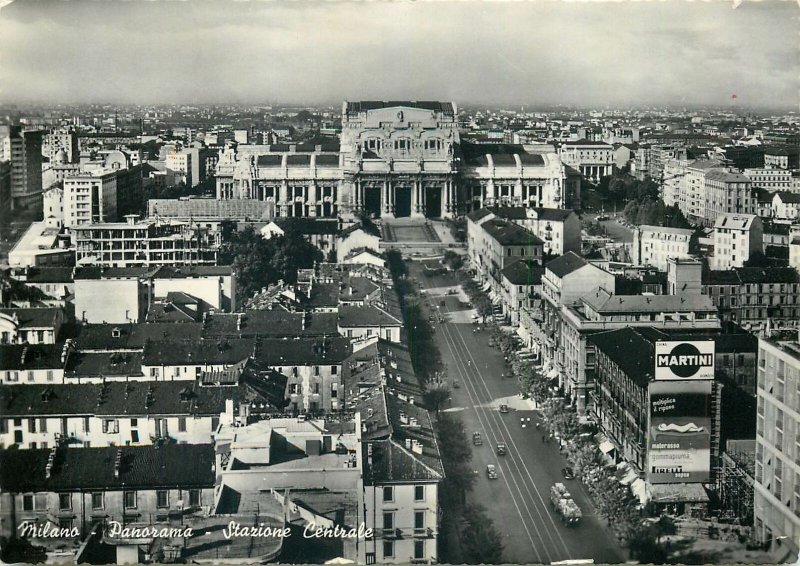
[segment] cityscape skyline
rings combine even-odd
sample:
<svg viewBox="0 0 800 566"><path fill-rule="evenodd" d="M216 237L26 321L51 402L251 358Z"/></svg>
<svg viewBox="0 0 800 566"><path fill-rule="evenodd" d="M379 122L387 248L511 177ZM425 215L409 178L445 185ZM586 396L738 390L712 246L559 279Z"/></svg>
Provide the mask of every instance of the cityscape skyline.
<svg viewBox="0 0 800 566"><path fill-rule="evenodd" d="M0 49L4 54L0 80L0 102L104 102L121 104L178 103L188 104L281 102L326 105L354 99L452 99L463 104L621 106L725 106L756 109L796 107L798 87L796 43L773 38L791 38L797 23L797 9L790 3L742 3L736 10L728 3L680 4L573 4L569 3L489 4L422 3L328 4L233 3L224 5L198 1L189 3L12 2L0 11ZM91 41L74 42L78 26L91 31Z"/></svg>

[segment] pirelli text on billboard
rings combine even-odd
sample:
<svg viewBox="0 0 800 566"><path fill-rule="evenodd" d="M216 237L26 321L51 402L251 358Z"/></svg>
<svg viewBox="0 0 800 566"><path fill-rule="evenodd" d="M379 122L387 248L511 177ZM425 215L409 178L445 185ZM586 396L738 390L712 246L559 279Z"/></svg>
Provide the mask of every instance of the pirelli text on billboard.
<svg viewBox="0 0 800 566"><path fill-rule="evenodd" d="M655 371L655 380L670 380L675 381L698 380L714 380L715 344L713 340L701 340L699 341L657 341L655 347L656 366Z"/></svg>

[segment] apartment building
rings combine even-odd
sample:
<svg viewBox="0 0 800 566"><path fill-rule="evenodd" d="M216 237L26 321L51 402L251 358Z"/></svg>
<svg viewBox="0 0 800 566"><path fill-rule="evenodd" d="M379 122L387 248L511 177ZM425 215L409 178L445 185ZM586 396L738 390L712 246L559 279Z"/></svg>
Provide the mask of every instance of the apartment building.
<svg viewBox="0 0 800 566"><path fill-rule="evenodd" d="M621 328L646 326L673 331L717 330L721 327L717 311L710 298L700 295L616 295L601 287L586 294L573 304L566 304L561 307L561 327L559 349L563 357L563 386L577 402L578 408L582 410L589 400L588 393L593 389L595 364L595 349L586 341L589 335L597 332Z"/></svg>
<svg viewBox="0 0 800 566"><path fill-rule="evenodd" d="M771 208L772 215L775 219L793 221L800 219L800 193L785 191L777 191L773 196Z"/></svg>
<svg viewBox="0 0 800 566"><path fill-rule="evenodd" d="M115 171L109 170L97 170L66 177L63 182L63 215L64 226L70 228L94 223L111 222L117 222L117 176Z"/></svg>
<svg viewBox="0 0 800 566"><path fill-rule="evenodd" d="M562 255L570 251L581 253L581 227L580 220L572 210L563 209L528 207L495 206L470 213L477 223L495 217L515 223L529 230L543 241L543 253L553 255ZM490 216L481 210L490 211Z"/></svg>
<svg viewBox="0 0 800 566"><path fill-rule="evenodd" d="M679 258L688 258L691 253L691 249L694 244L694 230L686 229L645 225L634 228L632 247L632 259L634 264L655 267L661 271L666 271L668 259L672 257Z"/></svg>
<svg viewBox="0 0 800 566"><path fill-rule="evenodd" d="M67 321L67 316L62 308L54 307L44 308L0 308L0 344L52 344L56 343L62 328Z"/></svg>
<svg viewBox="0 0 800 566"><path fill-rule="evenodd" d="M757 252L763 252L763 224L760 218L752 214L741 214L727 213L719 216L714 223L713 236L714 254L710 260L711 268L717 270L729 270L735 267L741 267Z"/></svg>
<svg viewBox="0 0 800 566"><path fill-rule="evenodd" d="M590 141L584 139L564 142L559 148L559 156L564 164L576 168L587 179L595 183L599 182L602 177L606 177L612 175L614 164L614 150L613 146L601 141Z"/></svg>
<svg viewBox="0 0 800 566"><path fill-rule="evenodd" d="M796 339L782 340L768 335L759 338L758 370L754 519L756 536L780 557L776 562L790 562L796 559L800 537L800 447L797 441L800 429L800 345Z"/></svg>
<svg viewBox="0 0 800 566"><path fill-rule="evenodd" d="M176 265L212 265L216 263L217 249L220 243L219 235L210 233L207 229L188 223L155 219L140 220L134 215L128 215L125 222L106 222L100 221L76 225L71 229L76 247L76 261L78 265L93 265L109 267Z"/></svg>
<svg viewBox="0 0 800 566"><path fill-rule="evenodd" d="M770 191L785 190L790 190L792 187L792 171L772 166L774 167L754 168L747 168L742 170L742 173L751 180L753 187L759 187Z"/></svg>
<svg viewBox="0 0 800 566"><path fill-rule="evenodd" d="M702 222L708 226L712 226L719 216L732 213L739 214L754 214L756 210L756 203L752 193L752 183L749 178L739 173L720 169L713 169L706 172L704 180L704 188L705 204Z"/></svg>

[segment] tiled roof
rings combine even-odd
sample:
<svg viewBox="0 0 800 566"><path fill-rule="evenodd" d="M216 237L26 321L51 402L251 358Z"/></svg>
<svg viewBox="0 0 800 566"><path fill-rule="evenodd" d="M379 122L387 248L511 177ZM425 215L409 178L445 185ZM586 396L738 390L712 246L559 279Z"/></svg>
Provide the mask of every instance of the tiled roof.
<svg viewBox="0 0 800 566"><path fill-rule="evenodd" d="M20 370L53 369L63 368L64 364L61 360L61 355L64 348L64 344L39 344L35 345L17 344L2 344L0 348L0 370ZM25 382L23 376L20 382Z"/></svg>
<svg viewBox="0 0 800 566"><path fill-rule="evenodd" d="M655 351L654 340L666 338L665 334L649 327L639 328L626 327L620 329L590 334L587 339L596 345L598 354L604 354L624 372L637 385L644 388L654 376L655 358Z"/></svg>
<svg viewBox="0 0 800 566"><path fill-rule="evenodd" d="M528 230L514 223L496 219L492 219L485 222L481 225L488 235L504 246L513 245L522 245L526 246L539 245L543 244L543 240Z"/></svg>
<svg viewBox="0 0 800 566"><path fill-rule="evenodd" d="M315 313L290 312L276 309L274 310L249 310L242 313L217 313L209 314L203 326L202 335L207 338L222 336L238 336L245 337L262 336L269 337L334 335L338 333L337 318L337 313Z"/></svg>
<svg viewBox="0 0 800 566"><path fill-rule="evenodd" d="M254 340L246 338L223 338L221 339L182 340L148 340L143 349L143 358L142 363L146 366L170 366L218 364L232 365L244 361L250 357L254 349Z"/></svg>
<svg viewBox="0 0 800 566"><path fill-rule="evenodd" d="M541 279L544 273L545 268L532 261L520 260L507 266L501 271L504 278L508 279L511 284L516 285L520 285L533 286L541 284Z"/></svg>
<svg viewBox="0 0 800 566"><path fill-rule="evenodd" d="M713 169L708 171L705 176L706 180L714 180L726 182L749 183L752 181L743 174L731 172L723 169Z"/></svg>
<svg viewBox="0 0 800 566"><path fill-rule="evenodd" d="M126 376L142 376L142 354L138 352L73 352L69 356L65 370L67 379L72 378Z"/></svg>
<svg viewBox="0 0 800 566"><path fill-rule="evenodd" d="M547 263L546 269L561 279L566 275L588 264L585 260L573 252L570 251L555 259L554 259Z"/></svg>
<svg viewBox="0 0 800 566"><path fill-rule="evenodd" d="M471 212L466 217L474 222L486 217L493 212L487 208L481 208Z"/></svg>
<svg viewBox="0 0 800 566"><path fill-rule="evenodd" d="M378 307L365 305L366 306L349 306L343 305L338 308L339 324L342 328L355 327L392 326L402 326L402 321L390 315Z"/></svg>
<svg viewBox="0 0 800 566"><path fill-rule="evenodd" d="M563 145L572 146L595 146L604 147L610 149L614 149L611 145L601 141L592 141L584 139L572 141L567 141L563 143Z"/></svg>
<svg viewBox="0 0 800 566"><path fill-rule="evenodd" d="M189 323L175 324L171 322L155 323L107 324L88 324L79 326L75 342L79 350L85 351L90 350L112 351L117 350L143 350L146 340L166 340L187 339L196 340L200 339L203 326L199 323Z"/></svg>
<svg viewBox="0 0 800 566"><path fill-rule="evenodd" d="M73 281L73 267L67 267L50 266L46 267L34 267L29 269L25 274L25 281L29 283L68 283Z"/></svg>
<svg viewBox="0 0 800 566"><path fill-rule="evenodd" d="M196 415L217 416L224 411L226 399L234 399L236 403L257 398L255 392L243 385L228 387L199 387L193 380L151 382L138 381L120 382L109 381L104 384L30 384L0 387L0 407L6 417L22 417L34 415L101 415L105 416L168 415Z"/></svg>
<svg viewBox="0 0 800 566"><path fill-rule="evenodd" d="M302 302L307 306L312 308L331 307L338 305L338 296L339 288L337 283L315 283L312 285L310 297L301 297Z"/></svg>
<svg viewBox="0 0 800 566"><path fill-rule="evenodd" d="M789 267L741 267L735 269L740 281L745 284L750 283L800 283L800 274L795 268Z"/></svg>
<svg viewBox="0 0 800 566"><path fill-rule="evenodd" d="M349 339L337 336L325 338L297 338L279 339L265 338L260 341L256 352L255 359L258 363L272 367L283 366L300 366L315 365L340 364L352 354L352 347Z"/></svg>
<svg viewBox="0 0 800 566"><path fill-rule="evenodd" d="M167 443L157 447L153 445L70 449L62 448L57 450L50 476L47 477L46 468L51 451L47 449L9 450L0 451L0 489L9 492L45 492L54 491L103 490L173 488L178 487L182 489L212 487L215 480L214 464L215 460L213 444L177 444ZM121 455L118 473L114 473L117 454Z"/></svg>
<svg viewBox="0 0 800 566"><path fill-rule="evenodd" d="M775 194L780 197L780 200L784 203L788 203L795 204L800 203L800 194L787 191L777 191Z"/></svg>
<svg viewBox="0 0 800 566"><path fill-rule="evenodd" d="M45 308L0 308L0 314L4 314L17 317L20 328L55 328L57 320L62 312L60 308L54 307L47 307Z"/></svg>

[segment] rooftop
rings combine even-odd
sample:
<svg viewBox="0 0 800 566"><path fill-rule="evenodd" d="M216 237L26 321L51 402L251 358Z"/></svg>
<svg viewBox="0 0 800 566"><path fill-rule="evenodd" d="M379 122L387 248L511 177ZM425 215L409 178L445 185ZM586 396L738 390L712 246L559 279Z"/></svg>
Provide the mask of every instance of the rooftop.
<svg viewBox="0 0 800 566"><path fill-rule="evenodd" d="M160 445L88 448L75 449L61 448L57 450L51 471L48 478L47 467L51 449L8 450L0 451L0 487L3 491L20 492L76 491L86 489L104 490L172 488L178 485L185 489L213 486L215 481L214 464L214 447L210 444L177 444L168 443Z"/></svg>
<svg viewBox="0 0 800 566"><path fill-rule="evenodd" d="M749 214L733 213L725 213L718 216L713 227L717 229L721 228L743 230L750 230L756 222L757 216Z"/></svg>
<svg viewBox="0 0 800 566"><path fill-rule="evenodd" d="M541 279L546 269L533 260L522 260L511 263L502 270L502 274L512 285L522 285L533 286L541 284Z"/></svg>
<svg viewBox="0 0 800 566"><path fill-rule="evenodd" d="M273 338L265 338L260 341L255 354L256 361L271 367L336 364L340 364L352 354L352 347L349 339L337 336L324 338L287 338L283 339Z"/></svg>
<svg viewBox="0 0 800 566"><path fill-rule="evenodd" d="M650 380L654 377L655 359L655 340L664 339L667 335L651 327L627 327L619 329L601 332L589 335L587 339L595 345L599 354L604 354L640 387L647 387Z"/></svg>
<svg viewBox="0 0 800 566"><path fill-rule="evenodd" d="M585 260L574 252L570 251L555 259L554 259L547 263L546 270L551 272L558 277L562 278L566 275L588 264Z"/></svg>
<svg viewBox="0 0 800 566"><path fill-rule="evenodd" d="M544 241L528 230L516 224L498 219L492 219L482 224L483 229L487 232L487 234L503 246L520 245L525 246L542 245Z"/></svg>
<svg viewBox="0 0 800 566"><path fill-rule="evenodd" d="M52 328L56 328L58 322L64 315L62 309L55 307L45 307L43 308L0 308L0 315L6 315L10 317L14 317L18 320L19 328L27 329Z"/></svg>
<svg viewBox="0 0 800 566"><path fill-rule="evenodd" d="M64 344L38 344L34 345L20 344L1 344L0 349L0 370L21 370L54 369L64 368L64 364L61 359L61 355L64 348ZM25 377L21 377L22 383Z"/></svg>
<svg viewBox="0 0 800 566"><path fill-rule="evenodd" d="M615 295L601 289L581 297L582 301L593 310L601 314L626 313L651 313L699 311L712 312L716 313L716 308L709 297L705 295L688 295L684 296L670 295Z"/></svg>
<svg viewBox="0 0 800 566"><path fill-rule="evenodd" d="M429 101L348 101L345 103L347 114L357 113L386 108L403 107L416 108L440 112L446 115L454 115L455 111L453 103L449 102Z"/></svg>
<svg viewBox="0 0 800 566"><path fill-rule="evenodd" d="M402 326L402 321L389 314L380 308L375 306L353 306L341 305L338 310L339 324L342 328L351 327L398 326Z"/></svg>

